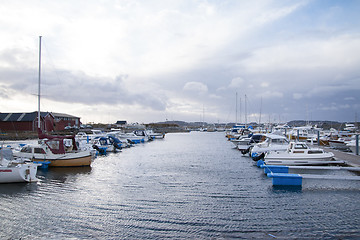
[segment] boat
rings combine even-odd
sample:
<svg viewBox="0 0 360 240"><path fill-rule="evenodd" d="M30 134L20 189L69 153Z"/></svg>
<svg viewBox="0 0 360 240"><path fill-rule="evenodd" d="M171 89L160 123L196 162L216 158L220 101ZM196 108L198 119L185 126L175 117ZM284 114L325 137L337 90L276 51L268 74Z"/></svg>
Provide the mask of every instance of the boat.
<svg viewBox="0 0 360 240"><path fill-rule="evenodd" d="M294 127L287 135L290 140L304 141L307 141L313 139L317 139L317 135L320 130L319 128L307 125L308 126Z"/></svg>
<svg viewBox="0 0 360 240"><path fill-rule="evenodd" d="M96 149L101 155L105 155L109 152L120 152L122 148L122 142L117 138L113 136L107 136L105 137L97 137L90 142L92 143L90 143L94 149Z"/></svg>
<svg viewBox="0 0 360 240"><path fill-rule="evenodd" d="M328 140L329 144L331 148L343 151L350 151L350 149L348 145L346 144L350 142L350 139L340 138L337 139L336 140L334 139Z"/></svg>
<svg viewBox="0 0 360 240"><path fill-rule="evenodd" d="M258 143L265 141L266 137L265 138L265 134L253 134L248 138L244 138L239 141L237 146L238 150L240 150L242 154L245 154L250 152L253 146L254 146Z"/></svg>
<svg viewBox="0 0 360 240"><path fill-rule="evenodd" d="M146 134L152 139L163 139L165 137L165 133L157 133L152 130L153 129L148 129L147 131L146 129Z"/></svg>
<svg viewBox="0 0 360 240"><path fill-rule="evenodd" d="M83 150L79 149L76 143L74 135L66 136L46 135L38 128L39 140L38 144L28 144L24 146L18 151L14 151L14 156L19 157L28 158L32 160L40 163L45 162L50 162L49 167L71 167L90 166L92 161L92 155L90 150Z"/></svg>
<svg viewBox="0 0 360 240"><path fill-rule="evenodd" d="M244 126L246 125L238 125L236 124L229 130L225 132L225 137L229 139L227 140L234 140L240 138L246 134L250 133L248 132L244 132L248 129Z"/></svg>
<svg viewBox="0 0 360 240"><path fill-rule="evenodd" d="M265 164L270 165L318 165L331 164L334 160L334 154L330 152L326 152L322 149L318 148L310 148L306 143L302 142L290 142L287 151L275 151L269 152L265 154L264 159Z"/></svg>
<svg viewBox="0 0 360 240"><path fill-rule="evenodd" d="M276 134L265 134L266 139L263 142L255 144L251 150L251 155L252 159L256 161L264 157L264 156L267 152L274 151L285 151L287 150L289 145L289 141L285 136Z"/></svg>
<svg viewBox="0 0 360 240"><path fill-rule="evenodd" d="M37 164L25 159L14 159L12 151L10 148L2 148L0 151L1 158L0 159L0 183L6 183L29 182L35 182L39 180L36 176L37 172L37 167L42 164Z"/></svg>

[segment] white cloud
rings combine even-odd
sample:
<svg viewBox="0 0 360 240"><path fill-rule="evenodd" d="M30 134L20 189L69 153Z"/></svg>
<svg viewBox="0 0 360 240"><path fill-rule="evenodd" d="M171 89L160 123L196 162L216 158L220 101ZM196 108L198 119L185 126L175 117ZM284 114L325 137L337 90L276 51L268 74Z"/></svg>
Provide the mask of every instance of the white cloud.
<svg viewBox="0 0 360 240"><path fill-rule="evenodd" d="M120 109L118 115L122 116L127 113L135 118L140 117L139 113L124 110L130 108L147 114L143 116L144 122L152 114L157 117L161 111L170 111L177 116L196 117L203 105L210 105L208 116L228 116L234 101L235 92L242 96L246 93L249 98L262 96L269 115L277 113L279 104L284 104L281 109L288 109L287 115L294 114L294 100L301 99L315 104L326 103L331 99L338 102L337 111L345 111L335 116L349 116L350 110L344 115L348 101L355 101L360 87L359 75L360 55L360 33L356 24L359 19L358 14L350 15L348 4L316 4L308 0L290 1L202 1L182 0L166 1L108 0L100 2L95 0L65 1L3 1L0 10L0 84L2 88L0 99L2 105L14 106L14 96L36 94L36 87L38 56L38 35L43 35L43 75L44 105L49 101L51 106L62 106L56 109L60 112L74 111L89 116L87 112L78 109L91 109L95 105L100 105L109 112L112 107ZM360 109L352 104L352 113Z"/></svg>
<svg viewBox="0 0 360 240"><path fill-rule="evenodd" d="M207 93L208 89L208 87L204 84L200 82L188 82L184 85L183 90L187 91L191 91L201 94Z"/></svg>
<svg viewBox="0 0 360 240"><path fill-rule="evenodd" d="M232 79L230 84L229 87L230 88L238 88L243 87L244 83L245 83L244 79L240 77L237 77Z"/></svg>

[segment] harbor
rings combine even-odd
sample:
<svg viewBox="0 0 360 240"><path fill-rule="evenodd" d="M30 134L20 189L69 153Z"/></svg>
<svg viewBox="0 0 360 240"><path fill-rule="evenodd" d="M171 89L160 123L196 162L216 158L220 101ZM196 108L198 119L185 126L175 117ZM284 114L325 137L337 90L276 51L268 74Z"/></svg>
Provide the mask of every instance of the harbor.
<svg viewBox="0 0 360 240"><path fill-rule="evenodd" d="M360 239L360 127L359 68L360 62L359 1L207 1L153 1L42 1L36 4L30 1L2 1L0 19L0 176L0 239L42 240L55 239L280 239Z"/></svg>
<svg viewBox="0 0 360 240"><path fill-rule="evenodd" d="M317 238L338 238L357 239L360 235L358 226L360 186L359 182L342 180L338 181L309 181L300 188L273 186L272 182L249 156L243 156L224 136L224 132L204 132L195 131L188 133L168 133L165 138L139 144L116 153L98 156L89 167L39 169L37 177L40 181L33 183L0 184L1 209L4 213L1 217L2 227L0 238L43 239L47 238L58 239L74 238L79 239L111 239L128 238L132 239L155 238L189 239L230 238L259 238L263 239L284 238L288 239ZM21 227L14 226L13 221L22 223Z"/></svg>

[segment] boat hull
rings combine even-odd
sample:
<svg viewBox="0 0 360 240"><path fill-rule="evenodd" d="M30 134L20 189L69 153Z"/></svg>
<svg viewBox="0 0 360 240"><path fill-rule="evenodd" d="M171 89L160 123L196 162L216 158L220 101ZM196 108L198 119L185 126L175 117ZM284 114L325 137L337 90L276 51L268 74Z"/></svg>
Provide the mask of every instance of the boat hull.
<svg viewBox="0 0 360 240"><path fill-rule="evenodd" d="M302 154L298 156L291 156L291 154L287 154L286 153L282 154L273 154L273 156L265 156L265 163L268 165L290 165L288 166L297 165L321 165L330 164L333 160L334 156L335 155L331 153L327 153L319 154L317 157L316 154Z"/></svg>
<svg viewBox="0 0 360 240"><path fill-rule="evenodd" d="M20 164L16 166L10 167L0 167L0 183L7 183L26 182L35 182L39 180L36 178L37 168L38 164L28 163L26 164Z"/></svg>
<svg viewBox="0 0 360 240"><path fill-rule="evenodd" d="M335 161L331 159L326 160L320 159L308 160L304 159L294 160L277 160L273 159L275 160L265 160L265 164L268 165L275 165L294 166L298 166L317 165L325 165L330 164Z"/></svg>
<svg viewBox="0 0 360 240"><path fill-rule="evenodd" d="M91 164L91 155L85 155L87 156L83 156L71 158L60 158L52 159L46 158L48 159L40 158L33 158L33 161L39 162L39 163L43 162L47 162L50 161L49 167L75 167L90 166Z"/></svg>

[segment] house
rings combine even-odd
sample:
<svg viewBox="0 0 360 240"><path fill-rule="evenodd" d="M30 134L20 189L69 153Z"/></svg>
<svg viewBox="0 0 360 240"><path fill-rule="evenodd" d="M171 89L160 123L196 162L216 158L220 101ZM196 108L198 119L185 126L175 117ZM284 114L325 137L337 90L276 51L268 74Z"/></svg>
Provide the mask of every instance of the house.
<svg viewBox="0 0 360 240"><path fill-rule="evenodd" d="M0 113L0 131L36 131L38 127L38 111L28 113ZM40 117L40 129L47 131L55 131L55 118L51 113L47 112L41 112Z"/></svg>
<svg viewBox="0 0 360 240"><path fill-rule="evenodd" d="M0 130L5 132L10 131L36 131L38 126L38 111L28 113L0 113ZM65 129L65 127L70 126L73 128L79 128L81 123L80 122L80 118L71 115L60 113L41 112L40 116L41 120L40 128L48 132L55 131L60 131Z"/></svg>
<svg viewBox="0 0 360 240"><path fill-rule="evenodd" d="M127 121L118 121L115 123L117 127L125 127L123 126L127 125Z"/></svg>
<svg viewBox="0 0 360 240"><path fill-rule="evenodd" d="M54 112L50 113L54 116L55 120L55 130L58 131L64 130L66 127L75 128L79 129L81 124L80 119L79 117L73 116L68 114L60 113L52 113Z"/></svg>

